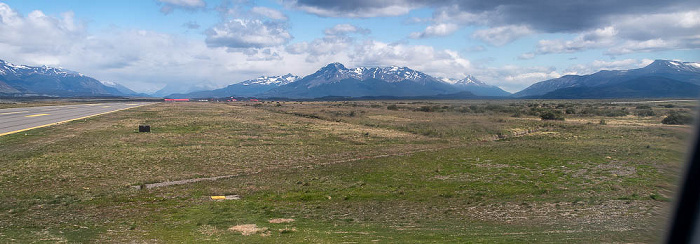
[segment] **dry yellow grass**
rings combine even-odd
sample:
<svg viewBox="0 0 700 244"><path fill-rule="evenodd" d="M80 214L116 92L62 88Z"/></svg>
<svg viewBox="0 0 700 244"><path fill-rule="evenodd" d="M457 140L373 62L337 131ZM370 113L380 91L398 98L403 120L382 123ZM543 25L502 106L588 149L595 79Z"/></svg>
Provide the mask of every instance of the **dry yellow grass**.
<svg viewBox="0 0 700 244"><path fill-rule="evenodd" d="M284 218L274 218L276 219L271 219L267 222L272 223L276 223L274 224L281 223L289 223L294 222L294 219Z"/></svg>
<svg viewBox="0 0 700 244"><path fill-rule="evenodd" d="M263 228L258 227L256 224L244 224L242 225L238 225L230 227L229 230L232 231L238 232L245 236L254 235L252 234L262 233L264 236L265 232L269 229L263 227Z"/></svg>

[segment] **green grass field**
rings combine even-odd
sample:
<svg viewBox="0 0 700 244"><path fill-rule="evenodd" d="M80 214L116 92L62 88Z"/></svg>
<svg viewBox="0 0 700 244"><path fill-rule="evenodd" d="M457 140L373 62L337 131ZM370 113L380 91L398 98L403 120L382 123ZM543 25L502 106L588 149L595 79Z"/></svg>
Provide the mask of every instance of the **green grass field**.
<svg viewBox="0 0 700 244"><path fill-rule="evenodd" d="M695 102L612 104L605 101L503 101L396 101L220 103L163 103L0 137L0 242L81 242L194 243L205 242L244 243L521 243L525 242L546 243L653 243L662 238L692 128L687 125L664 125L659 122L671 111L693 112ZM146 184L227 175L231 178L139 190ZM241 200L210 200L211 195L241 195ZM565 120L541 120L539 115L549 110ZM151 124L152 133L137 133L138 124Z"/></svg>

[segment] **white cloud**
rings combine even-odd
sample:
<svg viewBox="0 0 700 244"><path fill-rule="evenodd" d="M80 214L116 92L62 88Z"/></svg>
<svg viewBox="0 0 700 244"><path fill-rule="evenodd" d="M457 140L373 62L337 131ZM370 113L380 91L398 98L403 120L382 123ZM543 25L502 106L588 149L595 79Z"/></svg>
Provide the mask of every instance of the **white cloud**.
<svg viewBox="0 0 700 244"><path fill-rule="evenodd" d="M535 53L529 52L528 53L524 53L518 56L518 59L525 60L533 59L535 57Z"/></svg>
<svg viewBox="0 0 700 244"><path fill-rule="evenodd" d="M274 9L264 7L260 7L256 6L256 7L251 8L250 12L256 14L264 16L271 19L287 21L289 19L286 15L279 11Z"/></svg>
<svg viewBox="0 0 700 244"><path fill-rule="evenodd" d="M75 15L71 12L62 13L61 18L46 16L43 12L36 10L29 13L26 17L22 16L11 8L6 4L0 2L0 42L18 51L26 54L25 61L30 61L30 63L36 63L32 60L53 60L48 56L55 55L67 52L71 45L72 40L87 37L84 25L73 20Z"/></svg>
<svg viewBox="0 0 700 244"><path fill-rule="evenodd" d="M580 34L572 40L540 40L537 45L536 50L536 54L565 53L572 53L592 49L608 47L615 44L618 39L617 36L618 32L616 28L612 26L598 29Z"/></svg>
<svg viewBox="0 0 700 244"><path fill-rule="evenodd" d="M691 37L696 36L700 31L700 8L695 10L666 13L662 13L638 15L626 15L615 19L615 25L620 32L620 36L628 40L642 41L662 38L667 40Z"/></svg>
<svg viewBox="0 0 700 244"><path fill-rule="evenodd" d="M571 53L594 49L607 49L606 54L611 55L618 55L631 53L700 48L700 22L700 10L693 10L668 13L617 16L614 20L613 25L581 33L572 40L540 40L536 48L536 54L562 53Z"/></svg>
<svg viewBox="0 0 700 244"><path fill-rule="evenodd" d="M316 63L322 60L332 60L332 58L344 53L353 45L354 40L348 37L327 36L327 37L316 39L310 42L302 42L289 45L286 47L286 51L292 54L306 55L305 59L307 63ZM336 61L330 61L331 63Z"/></svg>
<svg viewBox="0 0 700 244"><path fill-rule="evenodd" d="M451 23L439 23L428 26L423 32L417 32L411 33L409 37L415 39L431 37L447 36L453 33L459 29L458 25Z"/></svg>
<svg viewBox="0 0 700 244"><path fill-rule="evenodd" d="M209 47L245 48L258 48L282 45L287 43L293 37L287 31L285 23L270 21L264 21L256 19L231 19L223 22L206 30L205 34L207 35L206 42Z"/></svg>
<svg viewBox="0 0 700 244"><path fill-rule="evenodd" d="M642 52L648 52L666 50L672 49L680 45L673 41L669 41L665 40L658 38L660 39L656 39L641 41L626 41L620 45L611 48L605 53L612 55L618 55L631 53Z"/></svg>
<svg viewBox="0 0 700 244"><path fill-rule="evenodd" d="M457 52L449 50L438 50L430 46L397 44L391 44L375 41L368 40L355 46L353 51L349 55L351 62L356 65L367 66L381 66L390 65L405 66L422 71L428 74L440 77L463 77L471 67L470 61L459 56Z"/></svg>
<svg viewBox="0 0 700 244"><path fill-rule="evenodd" d="M564 74L558 73L554 67L524 67L512 65L507 65L499 67L491 67L483 65L479 65L474 68L472 74L479 79L489 84L495 85L509 92L516 92L522 90L530 85L540 81L561 77Z"/></svg>
<svg viewBox="0 0 700 244"><path fill-rule="evenodd" d="M528 26L520 25L511 25L507 26L503 26L481 30L475 31L472 35L472 37L478 39L495 46L502 46L507 44L515 40L528 35L533 34L533 32Z"/></svg>
<svg viewBox="0 0 700 244"><path fill-rule="evenodd" d="M649 64L654 60L644 59L640 60L634 59L625 59L623 60L613 60L609 61L601 60L594 60L593 62L585 64L579 64L573 65L567 68L564 72L571 74L584 75L591 74L597 72L601 70L624 70L640 68Z"/></svg>
<svg viewBox="0 0 700 244"><path fill-rule="evenodd" d="M371 32L369 29L358 27L354 25L348 24L339 24L327 29L323 31L325 35L333 36L338 35L345 35L351 33L368 34Z"/></svg>
<svg viewBox="0 0 700 244"><path fill-rule="evenodd" d="M366 40L359 42L350 37L342 35L336 35L338 30L351 30L348 25L333 29L337 31L327 31L327 36L308 42L301 42L288 45L285 50L290 54L304 56L306 63L320 66L324 63L341 62L351 66L387 66L392 65L405 66L425 72L431 75L446 77L457 77L461 78L466 75L471 66L470 61L461 57L457 52L450 50L439 50L430 46L416 45L410 45L399 43L388 43L372 40Z"/></svg>

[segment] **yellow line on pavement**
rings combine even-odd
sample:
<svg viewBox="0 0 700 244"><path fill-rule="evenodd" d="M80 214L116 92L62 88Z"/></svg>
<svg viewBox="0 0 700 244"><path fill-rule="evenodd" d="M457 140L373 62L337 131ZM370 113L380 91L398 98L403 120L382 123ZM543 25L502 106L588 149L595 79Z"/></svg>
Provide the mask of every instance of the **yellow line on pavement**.
<svg viewBox="0 0 700 244"><path fill-rule="evenodd" d="M144 104L137 106L131 107L115 110L101 113L82 117L52 123L44 125L28 128L12 131L10 132L0 133L0 137L6 135L20 132L50 126L60 124L68 122L87 118L106 114L123 110L139 107L144 106L149 104Z"/></svg>
<svg viewBox="0 0 700 244"><path fill-rule="evenodd" d="M28 115L24 117L36 117L49 115L51 114L42 113L44 114L38 114Z"/></svg>
<svg viewBox="0 0 700 244"><path fill-rule="evenodd" d="M15 111L17 112L12 112L0 113L0 115L8 115L22 113L30 112L28 111Z"/></svg>

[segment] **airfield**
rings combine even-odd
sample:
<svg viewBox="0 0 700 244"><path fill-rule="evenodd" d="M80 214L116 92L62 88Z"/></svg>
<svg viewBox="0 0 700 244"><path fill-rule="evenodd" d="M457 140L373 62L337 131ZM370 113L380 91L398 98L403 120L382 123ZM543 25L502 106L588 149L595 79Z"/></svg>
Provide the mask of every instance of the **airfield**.
<svg viewBox="0 0 700 244"><path fill-rule="evenodd" d="M651 243L662 240L692 129L690 125L667 125L660 122L671 112L691 113L696 110L697 101L525 100L464 100L456 101L302 101L143 103L66 104L61 107L35 107L30 103L7 105L0 111L26 127L11 127L4 121L0 145L0 242L140 242L305 243L512 243L533 242L556 243L596 243L600 242ZM151 133L138 133L138 125L151 125ZM548 111L555 117L543 121L542 117ZM28 122L43 118L45 122Z"/></svg>

